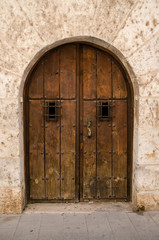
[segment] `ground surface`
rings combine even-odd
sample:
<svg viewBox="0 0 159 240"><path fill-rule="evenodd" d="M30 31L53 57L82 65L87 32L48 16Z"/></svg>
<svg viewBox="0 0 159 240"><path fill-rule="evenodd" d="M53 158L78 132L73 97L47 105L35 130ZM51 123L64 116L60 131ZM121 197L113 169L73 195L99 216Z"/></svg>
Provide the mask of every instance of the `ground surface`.
<svg viewBox="0 0 159 240"><path fill-rule="evenodd" d="M159 240L159 211L143 212L136 213L132 212L131 204L125 203L93 203L68 204L32 204L27 207L23 214L19 215L0 215L0 240L106 240L130 240Z"/></svg>

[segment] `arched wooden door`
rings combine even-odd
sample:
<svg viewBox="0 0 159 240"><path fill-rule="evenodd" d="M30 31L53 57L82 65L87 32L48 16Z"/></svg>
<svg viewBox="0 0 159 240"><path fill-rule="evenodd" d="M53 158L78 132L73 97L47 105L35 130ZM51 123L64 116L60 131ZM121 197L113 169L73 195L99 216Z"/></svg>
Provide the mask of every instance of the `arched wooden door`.
<svg viewBox="0 0 159 240"><path fill-rule="evenodd" d="M26 102L26 124L27 128L26 135L28 171L29 183L29 198L36 201L47 200L58 202L59 201L79 201L115 199L127 199L128 195L128 160L127 154L128 144L128 104L127 83L121 68L114 58L107 53L94 47L83 44L68 44L59 47L47 53L38 63L29 77L25 100Z"/></svg>

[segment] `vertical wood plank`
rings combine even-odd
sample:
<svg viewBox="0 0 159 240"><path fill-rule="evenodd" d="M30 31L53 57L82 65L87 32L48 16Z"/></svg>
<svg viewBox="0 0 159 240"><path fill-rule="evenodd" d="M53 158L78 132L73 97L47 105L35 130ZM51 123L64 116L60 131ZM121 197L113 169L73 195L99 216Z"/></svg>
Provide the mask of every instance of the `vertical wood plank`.
<svg viewBox="0 0 159 240"><path fill-rule="evenodd" d="M29 106L29 117L30 115L29 124L29 158L30 178L30 198L33 199L41 199L45 197L44 184L44 180L41 179L44 177L44 127L42 127L44 123L43 118L43 105L41 101L39 100L31 100Z"/></svg>
<svg viewBox="0 0 159 240"><path fill-rule="evenodd" d="M112 136L111 125L111 121L103 121L98 118L97 127L97 192L98 198L109 198L110 195L111 197L111 159L112 143L112 139L111 134ZM100 113L100 111L99 106L98 108L98 117Z"/></svg>
<svg viewBox="0 0 159 240"><path fill-rule="evenodd" d="M53 98L55 99L59 97L59 51L58 49L54 49L56 50L50 52L45 58L44 75L44 85L45 97L49 98Z"/></svg>
<svg viewBox="0 0 159 240"><path fill-rule="evenodd" d="M123 74L120 69L114 61L112 61L112 76L113 92L113 98L126 98L127 96L127 89L126 82L124 78Z"/></svg>
<svg viewBox="0 0 159 240"><path fill-rule="evenodd" d="M88 199L95 198L97 193L96 178L96 101L84 101L84 107L83 105L84 110L83 117L83 163L83 197L84 199ZM88 130L87 128L88 124L88 120L91 120L91 127L92 135L89 139L88 134Z"/></svg>
<svg viewBox="0 0 159 240"><path fill-rule="evenodd" d="M113 191L116 198L126 198L127 196L127 101L122 100L118 100L113 104L115 105L114 110L113 127L113 175L115 178L113 182Z"/></svg>
<svg viewBox="0 0 159 240"><path fill-rule="evenodd" d="M98 51L97 54L97 98L100 99L107 99L111 98L111 64L111 58L105 53L101 51Z"/></svg>
<svg viewBox="0 0 159 240"><path fill-rule="evenodd" d="M33 72L31 76L30 86L29 87L29 97L32 98L42 98L43 96L43 62L39 62L41 63L38 63Z"/></svg>
<svg viewBox="0 0 159 240"><path fill-rule="evenodd" d="M57 121L46 121L45 124L46 125L45 132L45 164L46 178L48 178L48 180L46 182L46 197L49 199L60 199L60 119L61 118L57 117ZM58 113L59 115L60 111L58 108Z"/></svg>
<svg viewBox="0 0 159 240"><path fill-rule="evenodd" d="M72 100L64 100L61 104L61 197L64 199L75 199L75 175L76 147L76 102Z"/></svg>
<svg viewBox="0 0 159 240"><path fill-rule="evenodd" d="M83 50L82 55L83 53L82 60L82 64L81 62L83 73L83 98L86 99L91 99L96 98L96 49L88 46L83 46Z"/></svg>
<svg viewBox="0 0 159 240"><path fill-rule="evenodd" d="M72 45L65 45L60 48L60 88L61 98L68 99L75 98L76 96L76 45L70 44Z"/></svg>

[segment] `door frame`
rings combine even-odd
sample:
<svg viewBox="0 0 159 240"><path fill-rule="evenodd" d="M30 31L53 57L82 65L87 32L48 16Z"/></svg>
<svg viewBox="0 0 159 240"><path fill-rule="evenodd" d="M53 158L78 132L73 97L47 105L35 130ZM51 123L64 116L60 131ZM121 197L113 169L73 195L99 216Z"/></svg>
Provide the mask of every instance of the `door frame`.
<svg viewBox="0 0 159 240"><path fill-rule="evenodd" d="M26 204L29 200L29 176L28 145L27 126L28 118L27 114L28 106L26 99L28 92L28 88L29 84L30 76L34 69L36 65L43 57L46 53L53 49L65 44L74 43L90 45L91 46L101 50L109 54L115 59L118 64L119 67L121 68L125 78L127 86L128 96L128 130L129 128L128 135L128 163L128 197L128 201L132 201L132 181L133 159L133 137L134 115L134 94L132 82L130 78L130 75L127 70L127 66L130 70L130 67L125 60L124 56L122 54L109 44L105 42L95 38L89 37L79 37L75 38L65 39L57 42L52 45L48 46L44 49L41 50L34 58L34 60L31 68L29 65L25 72L25 80L23 88L23 123L24 151L24 163L25 185L25 196ZM113 201L112 199L108 201ZM79 78L79 76L76 77Z"/></svg>

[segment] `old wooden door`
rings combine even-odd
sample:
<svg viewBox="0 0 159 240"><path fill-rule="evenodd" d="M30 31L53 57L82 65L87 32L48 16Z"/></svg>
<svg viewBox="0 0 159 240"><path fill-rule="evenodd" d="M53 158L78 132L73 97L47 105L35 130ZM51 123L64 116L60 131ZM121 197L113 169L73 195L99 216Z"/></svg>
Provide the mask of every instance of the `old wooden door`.
<svg viewBox="0 0 159 240"><path fill-rule="evenodd" d="M82 75L81 76L81 110L80 114L81 116L81 154L82 162L81 179L83 179L82 183L81 196L82 199L108 199L113 198L117 199L127 198L127 89L125 80L121 71L114 60L107 54L94 48L87 46L82 46L81 51L81 56L80 67Z"/></svg>
<svg viewBox="0 0 159 240"><path fill-rule="evenodd" d="M41 59L30 76L26 101L26 109L28 130L27 133L28 168L30 184L30 199L34 200L67 201L87 201L91 199L95 199L104 200L112 198L119 199L127 199L127 88L123 73L115 60L108 54L98 49L82 44L68 44L57 48L49 52Z"/></svg>

